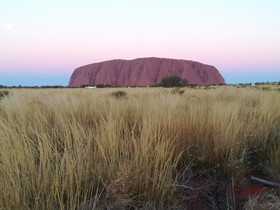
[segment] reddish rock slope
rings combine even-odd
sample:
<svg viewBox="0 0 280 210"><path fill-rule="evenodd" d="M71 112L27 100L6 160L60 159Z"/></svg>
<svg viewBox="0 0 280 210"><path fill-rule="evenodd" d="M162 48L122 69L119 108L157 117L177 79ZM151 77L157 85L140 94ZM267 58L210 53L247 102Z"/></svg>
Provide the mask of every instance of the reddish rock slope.
<svg viewBox="0 0 280 210"><path fill-rule="evenodd" d="M140 58L133 60L113 60L91 64L77 68L73 73L70 79L69 86L72 87L79 87L82 85L87 85L108 84L112 86L141 86L154 85L160 83L163 78L172 75L176 75L187 80L189 84L205 85L214 84L224 84L224 79L215 67L192 61L171 59L159 58Z"/></svg>

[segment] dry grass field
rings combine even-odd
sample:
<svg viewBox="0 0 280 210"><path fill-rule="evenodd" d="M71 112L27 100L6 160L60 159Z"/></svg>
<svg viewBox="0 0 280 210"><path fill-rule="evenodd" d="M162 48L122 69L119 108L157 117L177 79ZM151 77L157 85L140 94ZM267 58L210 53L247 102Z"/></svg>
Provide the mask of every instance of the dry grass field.
<svg viewBox="0 0 280 210"><path fill-rule="evenodd" d="M171 89L160 88L92 89L15 89L9 90L10 94L0 99L0 209L10 210L23 209L29 210L42 209L79 209L83 210L102 209L191 209L192 201L203 197L207 206L214 209L235 209L239 204L234 194L234 187L246 180L250 174L257 174L275 182L280 181L280 92L249 88L238 88L222 86L215 89L193 88L185 88L185 93L179 94ZM276 190L272 189L265 194L247 197L242 200L245 209L255 209L280 208L280 201ZM111 94L116 91L126 91L126 95Z"/></svg>

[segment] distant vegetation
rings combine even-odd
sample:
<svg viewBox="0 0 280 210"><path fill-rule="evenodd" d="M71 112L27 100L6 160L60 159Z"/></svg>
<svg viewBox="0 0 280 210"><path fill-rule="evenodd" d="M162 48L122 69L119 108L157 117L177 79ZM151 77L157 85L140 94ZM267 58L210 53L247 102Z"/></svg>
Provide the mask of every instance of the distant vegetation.
<svg viewBox="0 0 280 210"><path fill-rule="evenodd" d="M181 78L181 77L173 75L173 76L166 77L162 79L160 84L159 85L159 86L166 87L183 87L188 85L188 82L184 79Z"/></svg>
<svg viewBox="0 0 280 210"><path fill-rule="evenodd" d="M99 88L108 88L112 86L108 84L107 84L97 84L96 87Z"/></svg>
<svg viewBox="0 0 280 210"><path fill-rule="evenodd" d="M108 84L103 84L91 85L87 84L89 85L82 85L79 87L83 88L90 87L103 88L109 88L112 86Z"/></svg>
<svg viewBox="0 0 280 210"><path fill-rule="evenodd" d="M84 210L95 209L186 209L197 199L204 200L210 209L234 209L239 203L234 190L240 181L244 182L249 174L261 174L273 181L280 181L280 99L278 91L264 91L260 89L227 87L218 87L205 89L177 88L174 92L161 88L139 88L91 91L83 89L54 90L44 89L40 90L24 89L9 90L13 93L0 106L0 209L27 209L32 210L43 209L80 209ZM243 196L247 209L257 209L267 197L248 197ZM280 199L272 190L268 196L273 197L264 209L280 208ZM125 100L116 100L116 98L125 96Z"/></svg>
<svg viewBox="0 0 280 210"><path fill-rule="evenodd" d="M34 89L43 88L41 89L52 88L66 88L69 86L56 85L52 85L36 86L24 86L20 85L16 86L8 86L0 85L0 89L5 88L14 88L12 89L21 88Z"/></svg>
<svg viewBox="0 0 280 210"><path fill-rule="evenodd" d="M201 87L214 86L223 86L226 84L210 85L203 85L189 84L187 80L181 78L181 77L172 75L174 76L165 77L162 80L159 84L148 86L150 87L185 87L187 86L193 88ZM65 88L75 88L77 87L72 87L60 85L53 85L33 86L25 86L21 85L15 86L10 86L0 85L0 89L11 89L9 88L16 89L20 88L31 89L40 89L54 88L52 89L58 88L56 89ZM238 86L242 87L251 86L254 84L256 88L262 86L271 86L275 87L280 86L280 82L258 82L254 83L243 83L228 85L231 86ZM80 86L80 88L90 87L103 88L108 88L112 87L111 85L107 84L101 84L93 85L85 84ZM146 87L148 87L147 86L143 86ZM273 87L272 90L274 89Z"/></svg>

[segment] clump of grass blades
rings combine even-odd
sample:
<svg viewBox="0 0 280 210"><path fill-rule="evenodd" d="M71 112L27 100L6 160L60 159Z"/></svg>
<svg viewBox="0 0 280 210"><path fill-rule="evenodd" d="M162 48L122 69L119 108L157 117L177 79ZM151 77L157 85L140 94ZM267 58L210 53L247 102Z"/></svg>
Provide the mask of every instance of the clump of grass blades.
<svg viewBox="0 0 280 210"><path fill-rule="evenodd" d="M171 94L176 94L180 95L184 94L185 90L181 88L177 88L179 87L175 88L171 91L173 93Z"/></svg>
<svg viewBox="0 0 280 210"><path fill-rule="evenodd" d="M127 97L127 93L124 91L114 91L116 92L112 92L111 95L115 98L123 98Z"/></svg>
<svg viewBox="0 0 280 210"><path fill-rule="evenodd" d="M255 196L249 197L248 200L245 205L244 209L249 210L259 209L263 210L268 209L280 209L280 200L279 195L276 194L278 193L264 193L266 194Z"/></svg>
<svg viewBox="0 0 280 210"><path fill-rule="evenodd" d="M0 90L0 99L4 97L9 95L9 91L5 90Z"/></svg>

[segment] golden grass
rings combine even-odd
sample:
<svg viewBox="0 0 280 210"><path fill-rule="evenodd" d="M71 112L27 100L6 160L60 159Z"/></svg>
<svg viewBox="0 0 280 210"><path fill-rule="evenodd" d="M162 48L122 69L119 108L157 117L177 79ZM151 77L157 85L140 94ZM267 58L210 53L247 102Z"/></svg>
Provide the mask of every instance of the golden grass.
<svg viewBox="0 0 280 210"><path fill-rule="evenodd" d="M254 209L261 210L265 210L270 209L275 210L280 209L280 203L279 192L278 194L274 192L275 193L266 193L262 195L249 197L249 198L245 206L244 207L245 210L256 210Z"/></svg>
<svg viewBox="0 0 280 210"><path fill-rule="evenodd" d="M258 170L271 177L276 181L280 181L280 105L279 92L250 89L238 89L230 87L221 87L213 90L195 89L185 88L184 95L172 94L171 89L153 88L141 88L119 89L127 92L127 97L123 98L112 97L113 89L15 90L11 94L0 101L0 209L89 209L104 208L123 209L130 206L143 206L148 203L157 208L177 205L178 199L176 185L188 169L198 170L211 169L226 176L237 178L253 170Z"/></svg>

